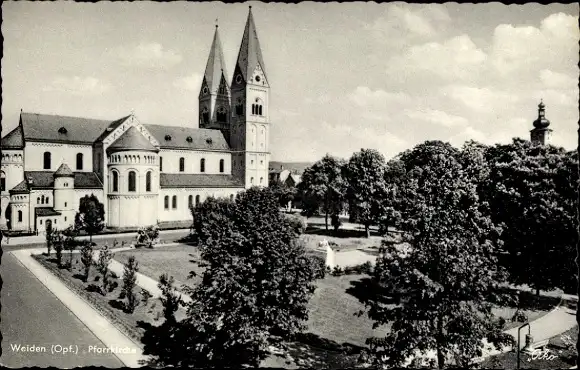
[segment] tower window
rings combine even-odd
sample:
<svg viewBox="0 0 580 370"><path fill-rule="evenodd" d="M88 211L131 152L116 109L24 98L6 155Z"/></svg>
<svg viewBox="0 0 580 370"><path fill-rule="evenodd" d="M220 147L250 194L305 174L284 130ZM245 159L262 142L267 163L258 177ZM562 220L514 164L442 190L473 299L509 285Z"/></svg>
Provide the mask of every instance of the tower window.
<svg viewBox="0 0 580 370"><path fill-rule="evenodd" d="M254 185L254 179L255 178L251 177L251 185Z"/></svg>
<svg viewBox="0 0 580 370"><path fill-rule="evenodd" d="M49 204L50 200L50 198L48 197L46 197L46 204Z"/></svg>
<svg viewBox="0 0 580 370"><path fill-rule="evenodd" d="M225 123L227 118L227 114L226 109L222 106L220 106L217 111L217 121L220 122Z"/></svg>
<svg viewBox="0 0 580 370"><path fill-rule="evenodd" d="M196 206L199 205L200 201L200 195L196 195L195 200L195 204Z"/></svg>
<svg viewBox="0 0 580 370"><path fill-rule="evenodd" d="M263 183L263 177L260 177L260 185L264 184Z"/></svg>
<svg viewBox="0 0 580 370"><path fill-rule="evenodd" d="M45 204L45 197L43 194L41 197L41 204Z"/></svg>
<svg viewBox="0 0 580 370"><path fill-rule="evenodd" d="M200 172L205 172L205 158L202 158L200 161Z"/></svg>
<svg viewBox="0 0 580 370"><path fill-rule="evenodd" d="M201 123L204 124L208 124L210 120L210 118L209 111L207 107L204 107L202 111Z"/></svg>
<svg viewBox="0 0 580 370"><path fill-rule="evenodd" d="M188 198L188 208L191 208L189 209L193 208L193 195L189 195Z"/></svg>
<svg viewBox="0 0 580 370"><path fill-rule="evenodd" d="M169 208L169 196L165 196L164 199L164 209L168 210Z"/></svg>
<svg viewBox="0 0 580 370"><path fill-rule="evenodd" d="M51 153L49 152L45 152L43 156L43 168L46 169L51 169Z"/></svg>
<svg viewBox="0 0 580 370"><path fill-rule="evenodd" d="M175 209L177 208L177 197L175 194L172 198L172 208Z"/></svg>
<svg viewBox="0 0 580 370"><path fill-rule="evenodd" d="M5 191L6 189L6 181L5 174L4 172L0 172L0 191Z"/></svg>
<svg viewBox="0 0 580 370"><path fill-rule="evenodd" d="M148 171L146 174L146 191L149 192L151 191L151 185L152 181L151 179L152 175L151 171Z"/></svg>
<svg viewBox="0 0 580 370"><path fill-rule="evenodd" d="M161 157L159 157L159 164L160 172L163 171L163 158Z"/></svg>
<svg viewBox="0 0 580 370"><path fill-rule="evenodd" d="M243 100L240 98L239 97L236 101L236 105L235 109L236 111L236 115L240 116L244 114Z"/></svg>
<svg viewBox="0 0 580 370"><path fill-rule="evenodd" d="M118 172L114 171L113 170L112 177L112 190L113 192L117 192L118 190L119 179L119 175Z"/></svg>
<svg viewBox="0 0 580 370"><path fill-rule="evenodd" d="M222 173L224 172L224 160L222 159L220 159L219 166L219 172Z"/></svg>
<svg viewBox="0 0 580 370"><path fill-rule="evenodd" d="M17 212L18 218L18 222L22 222L23 218L23 214L21 210L18 210L18 214Z"/></svg>
<svg viewBox="0 0 580 370"><path fill-rule="evenodd" d="M179 170L180 172L184 172L185 168L185 160L182 156L179 160Z"/></svg>
<svg viewBox="0 0 580 370"><path fill-rule="evenodd" d="M130 171L128 175L128 191L131 192L136 192L136 175L135 171Z"/></svg>
<svg viewBox="0 0 580 370"><path fill-rule="evenodd" d="M76 156L76 169L79 170L83 170L83 155L82 153L78 153Z"/></svg>

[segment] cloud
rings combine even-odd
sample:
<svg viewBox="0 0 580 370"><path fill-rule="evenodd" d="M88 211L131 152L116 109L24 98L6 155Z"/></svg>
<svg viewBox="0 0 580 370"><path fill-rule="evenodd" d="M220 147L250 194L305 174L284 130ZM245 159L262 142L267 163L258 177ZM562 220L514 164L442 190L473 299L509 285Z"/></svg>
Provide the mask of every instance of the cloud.
<svg viewBox="0 0 580 370"><path fill-rule="evenodd" d="M182 56L177 52L170 50L165 50L161 44L153 42L154 43L142 43L128 50L124 49L116 51L122 64L126 66L149 68L157 68L161 69L173 67L182 61Z"/></svg>
<svg viewBox="0 0 580 370"><path fill-rule="evenodd" d="M179 80L174 81L173 86L179 88L184 89L190 91L199 92L203 78L202 74L194 73L188 76L177 79Z"/></svg>
<svg viewBox="0 0 580 370"><path fill-rule="evenodd" d="M416 119L424 121L428 123L434 123L446 127L450 128L457 127L462 127L467 126L468 122L466 118L454 115L452 115L440 110L427 109L422 111L411 111L407 110L405 113L408 117L412 119Z"/></svg>
<svg viewBox="0 0 580 370"><path fill-rule="evenodd" d="M476 46L469 36L464 34L441 42L431 42L410 47L404 53L392 57L387 64L386 72L389 79L403 84L413 82L429 82L436 78L445 81L452 81L459 80L472 81L477 78L484 68L487 57L486 53Z"/></svg>
<svg viewBox="0 0 580 370"><path fill-rule="evenodd" d="M510 24L499 25L494 29L491 57L492 64L501 75L511 75L515 72L519 74L532 72L539 68L549 68L555 64L566 63L568 71L577 71L578 47L577 41L580 37L580 32L578 28L578 17L561 13L555 13L542 20L539 28L531 26L514 26Z"/></svg>
<svg viewBox="0 0 580 370"><path fill-rule="evenodd" d="M373 90L366 86L359 86L349 95L349 99L357 105L361 107L383 107L392 104L404 104L409 102L409 97L407 94L400 92L389 92L381 89Z"/></svg>
<svg viewBox="0 0 580 370"><path fill-rule="evenodd" d="M470 109L481 112L488 112L493 111L494 107L507 105L516 103L520 100L519 96L503 91L486 87L477 87L461 85L449 85L440 89L440 91L445 95L465 105L464 106Z"/></svg>
<svg viewBox="0 0 580 370"><path fill-rule="evenodd" d="M65 92L74 95L92 95L101 94L110 90L112 85L93 77L81 77L77 76L71 77L67 77L59 76L53 80L51 84L47 86L42 90L47 91L52 91Z"/></svg>
<svg viewBox="0 0 580 370"><path fill-rule="evenodd" d="M548 88L567 90L577 88L578 84L578 77L574 78L566 74L552 71L548 69L542 69L539 76L542 83Z"/></svg>
<svg viewBox="0 0 580 370"><path fill-rule="evenodd" d="M374 33L376 39L383 43L387 43L404 45L412 41L430 39L437 37L446 27L450 23L451 19L446 9L439 4L419 5L410 6L404 3L392 3L387 6L383 16L379 17L369 26L365 26L366 29Z"/></svg>

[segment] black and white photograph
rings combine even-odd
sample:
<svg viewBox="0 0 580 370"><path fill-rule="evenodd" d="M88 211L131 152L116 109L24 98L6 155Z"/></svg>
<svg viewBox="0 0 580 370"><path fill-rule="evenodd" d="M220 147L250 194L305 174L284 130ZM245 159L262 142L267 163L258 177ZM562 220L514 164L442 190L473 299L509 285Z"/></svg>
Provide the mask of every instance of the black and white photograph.
<svg viewBox="0 0 580 370"><path fill-rule="evenodd" d="M3 367L214 368L339 369L366 368L577 369L580 224L579 4L498 3L316 2L8 1L2 2L0 258L0 363Z"/></svg>

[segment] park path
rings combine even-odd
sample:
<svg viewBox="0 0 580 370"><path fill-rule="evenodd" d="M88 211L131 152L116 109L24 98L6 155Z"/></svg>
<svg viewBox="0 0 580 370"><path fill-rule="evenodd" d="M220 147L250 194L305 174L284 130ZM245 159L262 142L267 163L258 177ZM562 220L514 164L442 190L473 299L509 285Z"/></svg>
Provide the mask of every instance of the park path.
<svg viewBox="0 0 580 370"><path fill-rule="evenodd" d="M34 254L41 254L45 249L40 248L29 250L21 250L9 252L24 266L74 314L80 321L84 323L91 332L108 348L113 348L115 352L114 354L125 366L134 368L143 366L140 364L147 359L138 345L120 331L101 314L82 298L70 290L61 280L46 269L31 256ZM121 348L121 352L116 350Z"/></svg>
<svg viewBox="0 0 580 370"><path fill-rule="evenodd" d="M158 286L158 281L137 271L136 276L136 282L138 286L148 291L155 298L159 298L162 294L162 293ZM115 273L120 278L122 278L124 271L124 265L116 260L112 259L109 265L109 270ZM190 297L183 293L180 292L182 301L187 304L192 301ZM112 249L112 253L135 249L132 247L123 247L121 248ZM156 248L172 246L173 245L177 245L180 243L167 243L156 246ZM97 262L101 251L95 251L93 255L93 260Z"/></svg>

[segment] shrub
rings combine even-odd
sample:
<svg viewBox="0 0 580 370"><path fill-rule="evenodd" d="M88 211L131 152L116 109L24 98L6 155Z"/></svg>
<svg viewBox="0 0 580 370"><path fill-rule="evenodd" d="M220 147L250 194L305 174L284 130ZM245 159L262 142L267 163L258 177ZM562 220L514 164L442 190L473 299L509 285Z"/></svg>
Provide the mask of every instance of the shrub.
<svg viewBox="0 0 580 370"><path fill-rule="evenodd" d="M290 225L295 232L299 235L303 234L306 229L307 226L305 221L303 217L298 215L286 215L286 217Z"/></svg>
<svg viewBox="0 0 580 370"><path fill-rule="evenodd" d="M83 263L84 267L84 281L86 282L89 276L90 266L92 265L93 257L93 253L94 255L93 249L90 244L85 244L81 251L81 262Z"/></svg>
<svg viewBox="0 0 580 370"><path fill-rule="evenodd" d="M137 235L137 243L144 245L150 248L153 248L153 245L159 243L159 230L157 226L151 226L144 228L139 229Z"/></svg>
<svg viewBox="0 0 580 370"><path fill-rule="evenodd" d="M137 295L134 291L136 284L136 274L138 270L138 263L134 256L130 256L124 266L123 281L123 285L122 290L127 300L125 305L127 312L132 313L134 312L134 310L138 303L137 299Z"/></svg>
<svg viewBox="0 0 580 370"><path fill-rule="evenodd" d="M141 301L144 306L145 306L148 304L149 300L152 296L150 292L149 291L145 289L141 289Z"/></svg>
<svg viewBox="0 0 580 370"><path fill-rule="evenodd" d="M315 279L323 279L325 276L327 271L326 269L325 260L321 256L315 255L311 255L307 257L309 257L311 261L313 268L315 272Z"/></svg>
<svg viewBox="0 0 580 370"><path fill-rule="evenodd" d="M527 321L528 320L527 316L522 310L518 309L514 314L511 320L513 321L511 322L520 322L522 323Z"/></svg>
<svg viewBox="0 0 580 370"><path fill-rule="evenodd" d="M97 269L102 277L102 292L105 296L108 286L108 282L109 272L108 268L109 264L112 259L113 255L109 248L107 244L100 252L98 261L96 265Z"/></svg>

